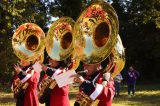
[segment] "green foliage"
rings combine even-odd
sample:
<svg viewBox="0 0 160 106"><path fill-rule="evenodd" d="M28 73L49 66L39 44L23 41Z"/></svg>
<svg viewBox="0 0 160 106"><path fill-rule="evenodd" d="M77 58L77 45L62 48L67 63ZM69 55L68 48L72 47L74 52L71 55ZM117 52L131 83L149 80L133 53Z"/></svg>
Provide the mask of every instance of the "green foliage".
<svg viewBox="0 0 160 106"><path fill-rule="evenodd" d="M160 0L104 0L112 2L112 5L115 9L118 15L119 19L119 32L123 42L124 46L126 49L126 64L125 71L128 66L132 64L139 70L142 75L141 80L148 79L155 79L159 78L160 70L159 72L160 52L160 7ZM43 29L45 33L48 31L48 25L52 23L52 17L56 17L67 16L72 17L75 21L81 13L86 7L90 3L97 0L8 0L2 0L0 3L0 60L1 64L0 65L0 73L2 81L9 82L14 73L14 68L13 70L12 64L16 63L17 59L13 52L11 43L11 39L14 32L17 27L22 24L28 22L36 23ZM155 72L151 72L151 70L154 71Z"/></svg>
<svg viewBox="0 0 160 106"><path fill-rule="evenodd" d="M46 16L46 9L41 9L44 8L45 8L45 4L41 3L43 2L19 0L7 1L3 0L0 4L0 14L1 12L0 21L0 43L0 58L1 56L0 63L1 61L0 68L1 81L2 83L7 82L9 82L14 73L13 64L16 63L17 59L13 52L11 42L13 31L20 25L26 22L30 22L38 24L41 27L45 30L46 26L46 22L49 17Z"/></svg>
<svg viewBox="0 0 160 106"><path fill-rule="evenodd" d="M128 10L130 15L131 15L132 19L131 21L136 22L140 24L154 23L158 29L159 27L160 29L160 7L159 9L160 5L160 0L146 0L148 1L144 0L132 0L132 3L131 1L130 6Z"/></svg>
<svg viewBox="0 0 160 106"><path fill-rule="evenodd" d="M155 80L156 81L160 72L156 70L159 70L159 66L158 64L160 60L160 42L159 44L160 40L159 34L160 34L159 24L160 20L159 21L160 11L160 7L159 9L160 4L160 0L129 0L113 0L113 4L112 4L116 10L118 14L120 23L120 34L123 42L126 49L126 64L125 71L129 65L134 65L136 69L140 71L142 77L141 78L142 81L149 79Z"/></svg>
<svg viewBox="0 0 160 106"><path fill-rule="evenodd" d="M34 23L38 25L43 29L45 33L48 31L48 25L54 20L51 20L51 17L58 17L65 16L69 16L75 19L77 18L81 11L82 1L68 0L69 1L63 0L57 0L53 1L45 0L37 0L39 1L33 0L13 0L9 1L5 0L2 0L2 2L0 2L0 47L0 57L3 59L0 59L1 64L0 65L0 69L1 81L2 83L10 81L14 73L13 64L16 63L17 59L13 52L11 42L12 36L14 32L17 27L24 23L30 23L28 22Z"/></svg>

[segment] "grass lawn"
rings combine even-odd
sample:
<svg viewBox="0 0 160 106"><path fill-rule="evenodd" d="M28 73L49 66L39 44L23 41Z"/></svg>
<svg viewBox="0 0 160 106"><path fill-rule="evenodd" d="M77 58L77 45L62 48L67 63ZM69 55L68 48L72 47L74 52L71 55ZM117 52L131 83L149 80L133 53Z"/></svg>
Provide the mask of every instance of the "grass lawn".
<svg viewBox="0 0 160 106"><path fill-rule="evenodd" d="M127 87L125 86L122 87L120 97L116 97L114 98L112 106L160 106L160 84L153 84L151 85L137 85L136 88L137 89L136 92L136 96L128 96L127 93ZM3 91L1 89L0 96L0 106L15 106L15 101L14 101L12 93L1 92ZM71 87L70 90L70 96L69 94L71 106L73 106L74 103L77 90L77 88L75 88ZM42 103L40 106L44 106Z"/></svg>

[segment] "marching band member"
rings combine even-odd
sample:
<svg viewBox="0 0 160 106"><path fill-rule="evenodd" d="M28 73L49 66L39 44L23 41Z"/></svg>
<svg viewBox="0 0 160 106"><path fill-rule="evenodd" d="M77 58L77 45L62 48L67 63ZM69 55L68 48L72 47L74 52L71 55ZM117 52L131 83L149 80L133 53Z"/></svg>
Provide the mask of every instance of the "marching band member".
<svg viewBox="0 0 160 106"><path fill-rule="evenodd" d="M74 75L70 77L74 77L74 82L78 83L81 85L79 86L80 92L86 93L84 94L88 95L92 100L94 100L98 99L99 101L98 106L111 106L112 101L114 94L114 82L112 77L110 77L110 73L106 73L102 74L102 69L98 67L101 65L97 64L84 64L84 70L87 70L86 76L84 79L83 77L79 75ZM74 106L79 106L79 103L77 102L75 102ZM78 95L77 97L77 101L81 99L81 97L80 99Z"/></svg>
<svg viewBox="0 0 160 106"><path fill-rule="evenodd" d="M45 98L44 97L45 101L45 105L48 106L70 106L68 94L69 88L69 86L65 86L61 88L57 87L59 86L57 85L52 89L51 89L49 96L44 96ZM47 76L50 76L53 80L54 78L54 76L58 75L66 71L64 64L64 62L62 61L57 61L48 57L49 59L49 64L48 66L44 65L42 65L42 68L45 72Z"/></svg>
<svg viewBox="0 0 160 106"><path fill-rule="evenodd" d="M37 86L39 79L40 74L34 70L33 69L32 65L33 65L32 63L24 60L21 60L20 63L22 67L21 69L19 66L20 65L14 65L14 67L16 71L17 75L16 77L19 78L22 83L28 83L28 85L26 89L24 90L26 91L21 91L21 93L17 95L17 97L16 106L37 106L39 105L37 93Z"/></svg>

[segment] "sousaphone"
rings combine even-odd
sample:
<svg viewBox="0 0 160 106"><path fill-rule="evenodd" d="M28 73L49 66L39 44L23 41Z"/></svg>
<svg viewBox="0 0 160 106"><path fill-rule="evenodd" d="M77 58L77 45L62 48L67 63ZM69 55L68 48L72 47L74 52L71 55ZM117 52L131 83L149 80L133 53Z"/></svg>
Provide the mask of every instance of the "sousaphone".
<svg viewBox="0 0 160 106"><path fill-rule="evenodd" d="M110 55L111 61L114 65L114 69L111 71L111 75L113 78L121 72L125 65L125 60L126 62L125 55L125 49L122 43L120 36L118 34L117 38L117 42Z"/></svg>
<svg viewBox="0 0 160 106"><path fill-rule="evenodd" d="M93 3L86 8L82 13L76 22L74 26L74 29L73 34L75 35L74 44L75 51L74 51L76 55L74 56L77 58L81 61L86 64L95 64L99 63L103 64L104 72L101 73L103 73L111 71L113 71L115 64L119 64L121 59L118 49L114 47L117 46L117 42L119 41L118 37L119 29L119 24L117 15L114 9L109 3L103 1L99 1ZM94 105L96 106L95 100L93 100L82 92L79 94L80 100L75 101L78 102L80 106L90 106ZM120 69L124 66L118 65L119 66L119 70L118 71L114 71L112 75L114 76L122 70ZM122 64L124 64L123 61L122 59Z"/></svg>
<svg viewBox="0 0 160 106"><path fill-rule="evenodd" d="M73 58L73 49L74 51L73 45L73 41L74 37L72 33L74 24L75 23L73 19L69 17L61 17L61 18L54 22L52 24L49 29L46 39L46 50L50 58L57 61L65 61L66 63L66 70L75 70L78 66L79 65L79 61L75 58ZM46 77L48 78L44 79L40 85L39 100L41 103L45 102L43 98L44 98L45 94L46 96L48 95L44 93L46 89L54 89L54 88L57 84L55 80L56 79L51 79L50 77Z"/></svg>
<svg viewBox="0 0 160 106"><path fill-rule="evenodd" d="M45 45L44 47L45 39L45 35L43 31L38 25L31 23L27 23L23 24L17 28L12 38L12 45L14 52L19 59L27 61L32 63L33 64L37 59L43 62L43 56ZM22 83L20 79L18 78L14 80L13 85L13 90L14 94L18 94L20 90L23 90L27 88L28 87L28 83L26 82Z"/></svg>

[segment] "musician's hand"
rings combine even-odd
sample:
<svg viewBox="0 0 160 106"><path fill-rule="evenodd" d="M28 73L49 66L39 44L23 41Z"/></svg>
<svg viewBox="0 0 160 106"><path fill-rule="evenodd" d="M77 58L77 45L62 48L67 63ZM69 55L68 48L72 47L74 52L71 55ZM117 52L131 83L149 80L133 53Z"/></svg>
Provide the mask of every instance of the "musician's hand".
<svg viewBox="0 0 160 106"><path fill-rule="evenodd" d="M77 74L71 76L69 76L74 78L74 82L77 83L82 84L84 82L84 78L81 76Z"/></svg>
<svg viewBox="0 0 160 106"><path fill-rule="evenodd" d="M47 70L47 66L43 64L42 65L42 70L46 71Z"/></svg>
<svg viewBox="0 0 160 106"><path fill-rule="evenodd" d="M14 64L14 68L17 74L20 74L18 73L22 70L21 69L18 64Z"/></svg>
<svg viewBox="0 0 160 106"><path fill-rule="evenodd" d="M20 79L18 77L15 81L14 79L14 85L18 85L20 81Z"/></svg>
<svg viewBox="0 0 160 106"><path fill-rule="evenodd" d="M76 96L76 101L81 101L82 97L81 99L80 91Z"/></svg>

